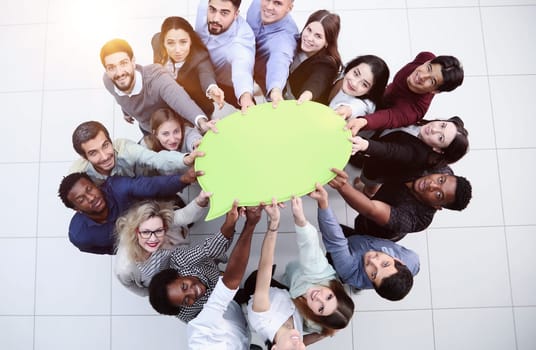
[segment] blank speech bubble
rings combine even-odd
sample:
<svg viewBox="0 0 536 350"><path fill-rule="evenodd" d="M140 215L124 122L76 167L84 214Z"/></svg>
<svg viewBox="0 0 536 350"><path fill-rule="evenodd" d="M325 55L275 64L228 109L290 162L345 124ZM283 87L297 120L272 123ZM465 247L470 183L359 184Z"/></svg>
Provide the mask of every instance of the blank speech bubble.
<svg viewBox="0 0 536 350"><path fill-rule="evenodd" d="M211 220L225 214L232 206L234 199L238 199L241 206L253 206L263 202L270 203L273 196L280 202L288 200L293 196L302 196L314 190L316 181L324 185L336 176L330 168L344 168L351 154L352 144L348 139L351 135L349 130L344 130L345 121L327 106L314 102L306 102L298 106L295 101L282 101L275 110L269 102L249 108L247 115L236 112L217 122L218 133L207 132L198 148L205 153L204 157L196 158L195 169L206 172L198 180L203 190L214 194L210 197L210 207L206 220Z"/></svg>

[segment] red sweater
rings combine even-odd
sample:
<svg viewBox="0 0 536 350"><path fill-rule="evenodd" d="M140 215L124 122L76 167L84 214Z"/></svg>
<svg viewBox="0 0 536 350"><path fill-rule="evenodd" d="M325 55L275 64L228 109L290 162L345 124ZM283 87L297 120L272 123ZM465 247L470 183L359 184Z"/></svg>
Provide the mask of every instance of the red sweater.
<svg viewBox="0 0 536 350"><path fill-rule="evenodd" d="M365 116L368 124L362 130L378 130L389 129L411 125L422 119L427 111L434 96L434 93L418 94L414 93L408 88L407 81L408 76L413 72L415 68L436 57L435 55L429 52L420 52L413 61L404 66L395 76L392 83L387 86L384 96L384 103L387 107Z"/></svg>

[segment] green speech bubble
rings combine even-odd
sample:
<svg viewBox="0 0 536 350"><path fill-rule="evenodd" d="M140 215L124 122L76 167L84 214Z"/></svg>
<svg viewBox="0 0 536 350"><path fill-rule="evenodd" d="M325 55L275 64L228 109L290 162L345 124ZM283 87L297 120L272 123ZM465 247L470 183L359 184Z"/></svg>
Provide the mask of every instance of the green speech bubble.
<svg viewBox="0 0 536 350"><path fill-rule="evenodd" d="M231 208L234 199L238 199L242 206L257 205L262 201L268 203L275 197L280 202L286 201L295 195L300 196L314 191L316 181L326 185L335 175L329 169L334 167L341 169L346 165L351 153L350 131L344 129L345 121L327 106L313 102L308 102L298 105L293 101L282 101L275 110L270 103L250 107L246 116L236 112L219 121L217 125L219 131L216 135L210 131L205 135L198 149L205 152L205 156L196 159L195 169L206 172L198 180L203 190L214 194L210 199L210 207L206 220L211 220L224 214Z"/></svg>

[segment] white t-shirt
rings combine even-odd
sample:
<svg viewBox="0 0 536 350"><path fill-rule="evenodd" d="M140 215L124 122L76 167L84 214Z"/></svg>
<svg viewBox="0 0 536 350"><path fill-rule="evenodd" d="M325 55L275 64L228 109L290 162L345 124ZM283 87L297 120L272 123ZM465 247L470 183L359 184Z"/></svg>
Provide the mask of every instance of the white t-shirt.
<svg viewBox="0 0 536 350"><path fill-rule="evenodd" d="M187 328L188 349L209 349L248 350L250 342L250 334L246 320L239 305L232 299L237 291L227 288L220 277L213 291L203 309L196 318L188 323Z"/></svg>
<svg viewBox="0 0 536 350"><path fill-rule="evenodd" d="M302 318L291 299L290 295L287 290L271 287L269 291L270 306L269 310L262 312L256 312L252 310L253 297L249 300L247 307L248 319L252 329L265 339L267 339L272 342L276 333L283 324L287 321L290 316L293 316L294 327L303 337Z"/></svg>

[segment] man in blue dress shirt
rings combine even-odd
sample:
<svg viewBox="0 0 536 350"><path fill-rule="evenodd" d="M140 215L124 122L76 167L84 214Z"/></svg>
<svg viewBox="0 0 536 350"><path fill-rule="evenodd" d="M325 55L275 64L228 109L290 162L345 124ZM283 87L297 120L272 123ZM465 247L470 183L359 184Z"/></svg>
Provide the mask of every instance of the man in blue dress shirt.
<svg viewBox="0 0 536 350"><path fill-rule="evenodd" d="M255 81L257 82L265 94L275 105L282 99L282 91L288 81L289 67L292 62L297 43L297 39L299 32L295 22L290 14L293 7L293 0L253 0L248 10L247 17L247 21L255 35L256 45L256 52L254 74Z"/></svg>
<svg viewBox="0 0 536 350"><path fill-rule="evenodd" d="M251 29L244 19L239 14L240 0L200 0L197 13L195 29L208 50L215 69L217 84L224 92L226 101L235 107L241 109L244 114L250 106L254 106L253 93L253 70L255 55L255 38Z"/></svg>
<svg viewBox="0 0 536 350"><path fill-rule="evenodd" d="M120 176L109 176L99 188L86 173L73 173L63 178L59 188L59 196L65 206L76 211L69 224L69 239L80 251L97 254L115 254L114 245L115 241L114 236L115 221L134 201L149 198L169 198L197 179L192 167L187 173L180 175L145 177L137 177L133 178Z"/></svg>

